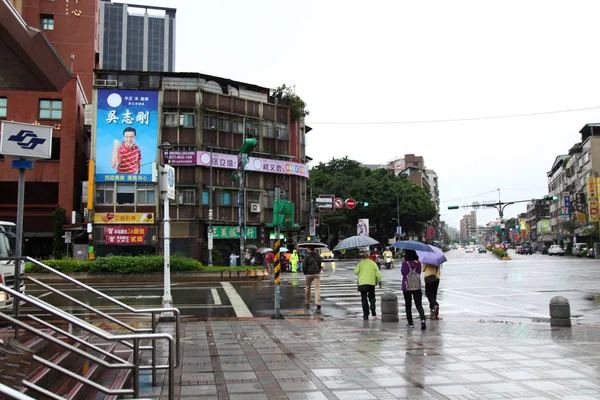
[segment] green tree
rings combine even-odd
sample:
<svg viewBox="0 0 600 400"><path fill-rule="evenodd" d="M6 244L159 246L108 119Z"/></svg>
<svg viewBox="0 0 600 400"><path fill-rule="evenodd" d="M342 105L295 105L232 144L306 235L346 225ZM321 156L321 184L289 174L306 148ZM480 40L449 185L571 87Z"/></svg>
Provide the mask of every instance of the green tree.
<svg viewBox="0 0 600 400"><path fill-rule="evenodd" d="M295 86L287 86L284 84L274 90L272 96L276 105L277 104L290 108L292 113L292 120L295 121L310 114L307 108L307 104L296 94L295 90Z"/></svg>
<svg viewBox="0 0 600 400"><path fill-rule="evenodd" d="M65 254L65 250L64 231L63 227L68 221L66 215L66 210L60 206L59 208L55 209L53 213L53 256L57 259L61 259Z"/></svg>
<svg viewBox="0 0 600 400"><path fill-rule="evenodd" d="M309 183L315 197L320 194L333 194L344 199L349 198L355 199L357 203L356 207L351 210L345 207L334 212L323 213L321 219L330 226L330 234L334 236L332 244L339 240L339 235L346 236L356 235L356 225L359 218L368 218L372 227L371 236L382 243L387 243L387 239L394 236L397 224L396 218L398 214L404 232L420 235L423 231L425 224L436 215L436 209L429 195L420 187L403 176L397 176L384 169L377 169L373 170L361 166L359 162L346 158L334 159L327 163L321 163L311 169ZM364 206L367 201L369 206ZM399 213L397 206L399 202Z"/></svg>

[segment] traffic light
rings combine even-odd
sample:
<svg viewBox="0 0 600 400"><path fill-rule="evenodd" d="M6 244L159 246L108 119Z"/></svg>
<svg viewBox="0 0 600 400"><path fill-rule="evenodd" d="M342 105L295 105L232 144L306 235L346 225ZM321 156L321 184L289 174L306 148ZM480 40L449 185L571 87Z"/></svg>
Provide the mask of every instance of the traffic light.
<svg viewBox="0 0 600 400"><path fill-rule="evenodd" d="M448 210L459 209L459 206L448 206Z"/></svg>
<svg viewBox="0 0 600 400"><path fill-rule="evenodd" d="M240 149L240 152L246 154L250 154L254 149L258 142L256 138L248 138L246 139L245 139Z"/></svg>
<svg viewBox="0 0 600 400"><path fill-rule="evenodd" d="M367 201L363 202L364 207L368 207L369 206L369 202L365 202Z"/></svg>
<svg viewBox="0 0 600 400"><path fill-rule="evenodd" d="M558 200L558 196L554 195L555 196L547 195L545 197L544 195L544 200L558 201L556 200Z"/></svg>

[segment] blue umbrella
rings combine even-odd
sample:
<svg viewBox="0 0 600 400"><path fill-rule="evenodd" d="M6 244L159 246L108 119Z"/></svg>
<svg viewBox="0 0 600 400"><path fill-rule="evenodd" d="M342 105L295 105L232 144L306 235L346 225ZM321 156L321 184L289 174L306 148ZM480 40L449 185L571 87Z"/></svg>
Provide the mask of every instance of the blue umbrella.
<svg viewBox="0 0 600 400"><path fill-rule="evenodd" d="M393 247L404 249L417 250L425 252L433 252L433 251L429 245L419 242L410 240L406 240L402 241L403 240L395 242L392 246Z"/></svg>
<svg viewBox="0 0 600 400"><path fill-rule="evenodd" d="M442 250L434 246L428 245L432 251L422 251L418 250L416 251L420 262L426 264L437 266L441 265L441 264L447 260Z"/></svg>

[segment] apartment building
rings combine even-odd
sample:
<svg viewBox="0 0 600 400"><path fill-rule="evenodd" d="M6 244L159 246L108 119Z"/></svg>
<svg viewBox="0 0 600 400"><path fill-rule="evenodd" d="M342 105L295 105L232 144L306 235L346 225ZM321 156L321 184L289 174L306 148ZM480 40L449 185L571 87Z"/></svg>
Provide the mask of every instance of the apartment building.
<svg viewBox="0 0 600 400"><path fill-rule="evenodd" d="M477 222L477 217L476 212L477 211L473 210L463 216L460 221L460 236L461 240L468 241L478 233Z"/></svg>

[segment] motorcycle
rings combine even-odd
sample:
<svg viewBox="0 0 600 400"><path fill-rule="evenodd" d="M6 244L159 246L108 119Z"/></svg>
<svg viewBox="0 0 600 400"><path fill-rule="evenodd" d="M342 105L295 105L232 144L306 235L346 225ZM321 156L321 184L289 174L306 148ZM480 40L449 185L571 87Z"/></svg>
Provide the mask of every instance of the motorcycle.
<svg viewBox="0 0 600 400"><path fill-rule="evenodd" d="M595 252L593 248L589 250L586 255L587 258L595 258Z"/></svg>
<svg viewBox="0 0 600 400"><path fill-rule="evenodd" d="M386 257L385 260L385 265L387 269L393 268L394 266L394 262L392 258L390 257Z"/></svg>
<svg viewBox="0 0 600 400"><path fill-rule="evenodd" d="M382 265L383 264L383 260L381 256L379 255L377 255L374 260L380 270Z"/></svg>

